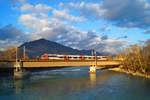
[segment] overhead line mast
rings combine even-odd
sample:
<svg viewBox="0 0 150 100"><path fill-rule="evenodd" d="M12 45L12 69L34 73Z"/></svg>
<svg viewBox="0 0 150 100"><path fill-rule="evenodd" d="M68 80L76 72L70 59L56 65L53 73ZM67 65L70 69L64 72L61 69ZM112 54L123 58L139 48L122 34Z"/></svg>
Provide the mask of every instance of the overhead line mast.
<svg viewBox="0 0 150 100"><path fill-rule="evenodd" d="M24 45L23 50L23 59L27 58L26 57L26 50Z"/></svg>

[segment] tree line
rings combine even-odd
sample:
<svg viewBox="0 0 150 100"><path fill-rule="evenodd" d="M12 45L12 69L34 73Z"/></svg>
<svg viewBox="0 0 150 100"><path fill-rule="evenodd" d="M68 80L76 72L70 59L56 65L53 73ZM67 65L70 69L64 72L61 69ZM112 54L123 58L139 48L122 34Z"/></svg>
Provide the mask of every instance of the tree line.
<svg viewBox="0 0 150 100"><path fill-rule="evenodd" d="M16 59L16 47L12 47L8 48L6 50L2 51L0 51L0 59L3 60L12 60ZM22 59L28 59L29 58L27 54L26 54L24 58L23 56L23 50L19 48L17 50L17 58Z"/></svg>
<svg viewBox="0 0 150 100"><path fill-rule="evenodd" d="M122 51L118 56L122 57L124 60L123 59L123 64L121 68L127 71L138 72L148 74L150 73L150 42L147 42L143 45L142 46L137 44L133 45L130 46Z"/></svg>

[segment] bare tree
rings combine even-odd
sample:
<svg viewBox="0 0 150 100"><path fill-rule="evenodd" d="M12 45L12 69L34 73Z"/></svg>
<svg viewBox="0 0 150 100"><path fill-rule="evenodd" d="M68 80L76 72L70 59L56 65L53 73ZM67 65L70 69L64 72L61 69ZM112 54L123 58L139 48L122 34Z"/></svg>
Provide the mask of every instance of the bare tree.
<svg viewBox="0 0 150 100"><path fill-rule="evenodd" d="M149 73L150 71L150 62L149 64L150 60L150 42L149 44L145 44L145 46L143 47L140 46L136 44L137 45L133 45L127 48L120 54L119 55L123 56L124 60L123 61L123 66L122 68L128 71L132 71L135 72L137 71L143 73Z"/></svg>

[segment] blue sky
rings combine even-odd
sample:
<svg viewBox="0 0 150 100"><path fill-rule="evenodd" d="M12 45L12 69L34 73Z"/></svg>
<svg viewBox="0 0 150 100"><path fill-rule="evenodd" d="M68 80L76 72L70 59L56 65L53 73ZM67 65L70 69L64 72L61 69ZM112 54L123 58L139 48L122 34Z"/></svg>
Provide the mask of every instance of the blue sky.
<svg viewBox="0 0 150 100"><path fill-rule="evenodd" d="M123 47L128 45L147 41L150 37L150 1L148 0L89 0L0 0L0 5L1 9L0 16L1 16L0 23L0 34L1 36L0 41L1 49L16 45L19 45L24 42L29 41L35 40L41 38L45 38L49 40L55 41L68 46L79 49L96 49L97 51L108 52L115 52Z"/></svg>

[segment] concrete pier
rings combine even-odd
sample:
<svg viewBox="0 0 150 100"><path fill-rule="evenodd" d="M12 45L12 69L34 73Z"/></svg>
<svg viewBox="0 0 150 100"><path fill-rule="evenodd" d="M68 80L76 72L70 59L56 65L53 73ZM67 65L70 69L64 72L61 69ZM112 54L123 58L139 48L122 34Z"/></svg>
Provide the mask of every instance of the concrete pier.
<svg viewBox="0 0 150 100"><path fill-rule="evenodd" d="M94 65L92 66L90 66L89 70L89 74L90 72L92 75L92 73L96 74L96 66Z"/></svg>
<svg viewBox="0 0 150 100"><path fill-rule="evenodd" d="M14 79L21 79L26 78L30 75L29 74L26 70L25 72L25 69L23 69L22 63L18 61L18 63L17 61L14 65Z"/></svg>

